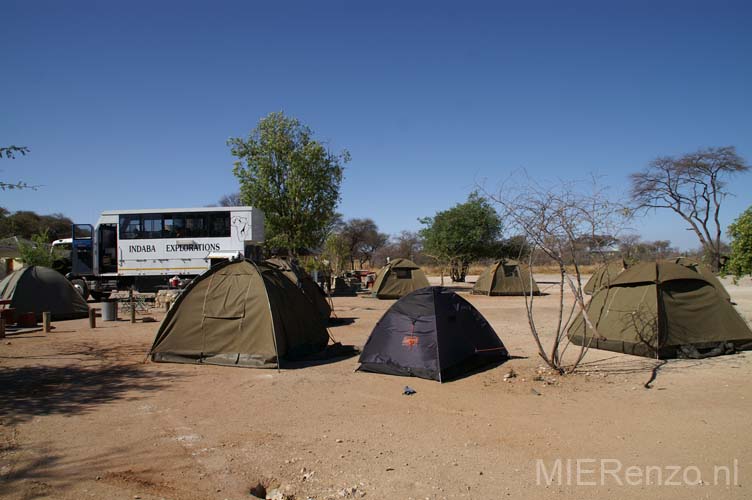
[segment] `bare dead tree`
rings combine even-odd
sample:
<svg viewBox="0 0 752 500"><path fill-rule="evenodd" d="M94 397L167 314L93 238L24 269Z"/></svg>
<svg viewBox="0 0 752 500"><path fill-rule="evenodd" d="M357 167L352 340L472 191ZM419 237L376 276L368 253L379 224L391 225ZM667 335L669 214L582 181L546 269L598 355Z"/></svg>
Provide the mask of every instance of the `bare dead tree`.
<svg viewBox="0 0 752 500"><path fill-rule="evenodd" d="M737 153L733 146L704 149L678 157L660 157L655 159L643 170L631 175L631 197L636 210L670 209L688 223L691 229L697 236L710 261L713 271L719 271L721 259L721 225L719 217L722 202L727 195L725 179L734 174L746 172L751 168Z"/></svg>
<svg viewBox="0 0 752 500"><path fill-rule="evenodd" d="M486 194L501 207L502 216L513 230L525 236L528 244L528 262L531 267L537 256L542 253L557 264L560 276L559 287L558 318L552 332L551 344L546 349L543 338L548 337L535 316L535 296L530 285L531 294L524 296L529 326L540 356L548 366L562 374L573 372L585 356L588 346L583 344L573 361L565 362L563 357L569 343L566 333L575 317L575 313L580 311L587 325L597 337L597 329L588 316L584 297L581 268L583 255L578 244L585 239L595 240L599 235L608 234L617 236L626 223L628 213L623 204L617 201L594 178L588 189L584 190L576 183L559 183L555 185L544 186L522 175L525 180L523 185L505 186L495 194ZM575 299L570 304L566 299L565 290L569 290ZM595 256L605 263L608 256L603 254Z"/></svg>

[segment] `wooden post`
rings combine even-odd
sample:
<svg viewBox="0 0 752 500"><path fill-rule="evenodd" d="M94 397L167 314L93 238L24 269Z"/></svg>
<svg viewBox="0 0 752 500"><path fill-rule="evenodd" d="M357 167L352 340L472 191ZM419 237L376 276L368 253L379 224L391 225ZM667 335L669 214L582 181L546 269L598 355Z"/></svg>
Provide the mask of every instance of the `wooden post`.
<svg viewBox="0 0 752 500"><path fill-rule="evenodd" d="M132 323L136 323L136 315L134 298L133 289L132 287L129 291L130 314L130 322Z"/></svg>
<svg viewBox="0 0 752 500"><path fill-rule="evenodd" d="M4 318L0 318L0 339L3 338L5 338L5 320Z"/></svg>
<svg viewBox="0 0 752 500"><path fill-rule="evenodd" d="M164 304L164 308L165 312L168 312L170 309L171 303L169 300L165 300Z"/></svg>
<svg viewBox="0 0 752 500"><path fill-rule="evenodd" d="M51 330L50 326L51 318L51 313L49 312L43 312L43 331L48 334Z"/></svg>
<svg viewBox="0 0 752 500"><path fill-rule="evenodd" d="M96 309L94 308L90 308L89 311L89 327L92 329L96 328Z"/></svg>

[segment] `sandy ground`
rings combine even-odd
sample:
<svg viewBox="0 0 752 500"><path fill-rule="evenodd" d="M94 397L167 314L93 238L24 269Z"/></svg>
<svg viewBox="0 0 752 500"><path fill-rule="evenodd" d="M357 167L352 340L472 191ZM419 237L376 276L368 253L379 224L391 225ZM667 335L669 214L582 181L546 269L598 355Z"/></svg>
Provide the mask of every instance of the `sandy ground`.
<svg viewBox="0 0 752 500"><path fill-rule="evenodd" d="M467 499L530 498L625 499L752 498L752 440L749 429L752 412L752 352L700 361L676 360L663 365L651 389L644 388L656 361L591 350L580 374L534 380L540 363L528 332L522 299L465 296L487 317L515 358L499 366L450 383L355 372L357 357L282 371L151 363L144 360L159 323L100 322L94 331L82 320L56 323L52 334L32 333L7 337L0 344L0 492L1 498L248 499L253 486L279 487L294 498ZM335 299L335 315L354 322L331 328L332 336L344 343L362 346L378 318L394 302L356 297ZM559 294L555 285L542 284L550 294L536 301L542 325L552 326ZM752 319L752 282L727 287L746 320ZM562 479L546 483L559 459ZM401 395L406 383L418 392L412 396ZM504 377L512 368L519 375L507 382ZM554 281L552 276L537 276L540 281ZM149 313L160 321L162 312Z"/></svg>

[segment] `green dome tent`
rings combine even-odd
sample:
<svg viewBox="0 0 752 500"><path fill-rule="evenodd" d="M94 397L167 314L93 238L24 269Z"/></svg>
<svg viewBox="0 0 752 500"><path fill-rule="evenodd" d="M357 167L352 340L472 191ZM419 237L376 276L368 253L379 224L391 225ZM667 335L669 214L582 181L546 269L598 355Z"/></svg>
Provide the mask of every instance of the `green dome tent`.
<svg viewBox="0 0 752 500"><path fill-rule="evenodd" d="M533 294L540 295L540 291L527 266L522 264L515 260L510 260L502 259L487 267L479 277L471 291L472 294L495 296L528 295L532 289Z"/></svg>
<svg viewBox="0 0 752 500"><path fill-rule="evenodd" d="M704 352L727 347L730 343L737 349L752 349L752 331L733 306L708 278L690 268L671 262L643 262L629 268L604 287L596 291L587 307L588 315L598 332L597 338L579 313L567 333L573 344L649 357L672 358L687 352Z"/></svg>
<svg viewBox="0 0 752 500"><path fill-rule="evenodd" d="M398 299L411 292L418 289L430 286L429 282L422 270L414 263L408 259L398 258L391 261L378 271L373 287L373 294L380 299Z"/></svg>
<svg viewBox="0 0 752 500"><path fill-rule="evenodd" d="M253 367L278 367L282 360L296 360L324 350L328 343L328 333L314 305L280 270L267 264L257 264L247 260L234 262L228 261L217 265L192 281L179 297L162 322L150 352L153 361L164 362L197 363Z"/></svg>
<svg viewBox="0 0 752 500"><path fill-rule="evenodd" d="M279 258L274 258L264 261L270 265L276 267L292 282L301 289L308 299L314 304L323 320L328 322L331 312L331 307L324 291L318 286L307 272L296 263L287 259Z"/></svg>
<svg viewBox="0 0 752 500"><path fill-rule="evenodd" d="M712 284L716 289L725 299L730 301L730 296L722 283L715 275L709 267L694 260L684 257L680 257L667 261L681 265L701 274L706 280Z"/></svg>
<svg viewBox="0 0 752 500"><path fill-rule="evenodd" d="M0 281L0 297L4 300L11 300L9 307L14 308L20 313L35 313L37 320L41 320L43 312L50 312L53 321L74 319L87 317L89 313L88 305L81 295L62 274L52 269L40 266L29 266L13 272Z"/></svg>

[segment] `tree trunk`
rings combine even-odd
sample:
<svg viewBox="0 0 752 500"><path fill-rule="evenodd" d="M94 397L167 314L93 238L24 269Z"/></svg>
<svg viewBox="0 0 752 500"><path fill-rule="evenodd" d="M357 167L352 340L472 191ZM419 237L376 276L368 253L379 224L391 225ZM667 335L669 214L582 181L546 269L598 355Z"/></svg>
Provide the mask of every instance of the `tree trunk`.
<svg viewBox="0 0 752 500"><path fill-rule="evenodd" d="M464 261L456 260L452 260L450 267L450 275L453 282L464 282L466 277L468 266L469 268L469 263Z"/></svg>

